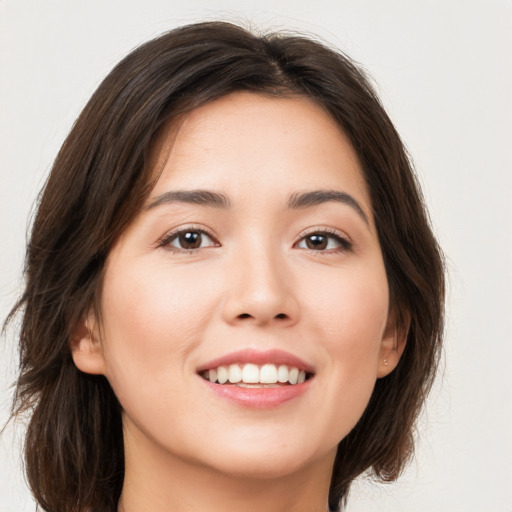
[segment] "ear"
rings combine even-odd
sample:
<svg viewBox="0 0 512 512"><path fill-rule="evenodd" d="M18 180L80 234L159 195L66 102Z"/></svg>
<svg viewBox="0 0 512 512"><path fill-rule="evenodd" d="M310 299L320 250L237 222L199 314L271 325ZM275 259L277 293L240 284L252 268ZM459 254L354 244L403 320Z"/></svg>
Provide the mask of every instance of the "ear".
<svg viewBox="0 0 512 512"><path fill-rule="evenodd" d="M405 348L409 330L410 320L409 314L404 320L401 327L398 326L394 315L390 314L388 321L381 343L377 373L377 378L381 378L387 376L395 369Z"/></svg>
<svg viewBox="0 0 512 512"><path fill-rule="evenodd" d="M103 347L100 340L98 323L92 310L78 322L74 329L70 342L70 346L73 360L76 367L84 373L106 375L106 366L103 351Z"/></svg>

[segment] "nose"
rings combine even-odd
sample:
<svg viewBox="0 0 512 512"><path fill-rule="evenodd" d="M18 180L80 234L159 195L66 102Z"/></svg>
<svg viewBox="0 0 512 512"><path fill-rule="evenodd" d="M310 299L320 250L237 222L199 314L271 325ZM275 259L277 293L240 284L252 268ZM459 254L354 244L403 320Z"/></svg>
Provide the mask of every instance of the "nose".
<svg viewBox="0 0 512 512"><path fill-rule="evenodd" d="M225 321L231 324L262 326L268 325L291 326L297 322L299 315L299 307L294 288L294 280L284 261L270 251L259 251L250 255L239 256L236 261L229 266L227 277L228 284L227 291L223 305L223 316Z"/></svg>

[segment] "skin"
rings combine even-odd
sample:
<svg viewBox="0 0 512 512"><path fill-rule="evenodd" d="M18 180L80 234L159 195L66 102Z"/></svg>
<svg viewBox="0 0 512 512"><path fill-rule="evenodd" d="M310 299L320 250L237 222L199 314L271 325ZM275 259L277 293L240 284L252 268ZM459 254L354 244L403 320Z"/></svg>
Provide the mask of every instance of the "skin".
<svg viewBox="0 0 512 512"><path fill-rule="evenodd" d="M162 170L146 206L171 191L204 189L224 194L232 204L229 208L166 201L142 210L114 246L107 261L102 292L101 325L91 312L79 329L73 349L74 362L84 372L106 375L122 406L127 473L118 510L126 512L201 511L325 511L331 474L337 445L355 425L369 401L376 379L395 369L405 341L397 338L390 318L387 280L368 195L357 156L340 128L319 106L302 97L272 99L249 93L235 93L196 109L165 132L155 153L155 171ZM258 350L280 349L299 357L313 366L314 374L305 393L279 406L261 409L243 407L209 392L196 370L203 363L245 347ZM287 207L291 195L315 190L333 190L350 195L362 209L335 200L296 209ZM178 230L205 230L198 248L184 250L173 234ZM308 235L327 232L327 247L308 246Z"/></svg>

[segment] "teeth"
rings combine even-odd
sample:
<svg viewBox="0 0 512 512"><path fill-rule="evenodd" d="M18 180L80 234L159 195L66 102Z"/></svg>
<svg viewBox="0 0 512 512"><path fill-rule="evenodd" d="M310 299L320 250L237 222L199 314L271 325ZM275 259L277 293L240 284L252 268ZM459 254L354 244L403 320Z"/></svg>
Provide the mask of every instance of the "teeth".
<svg viewBox="0 0 512 512"><path fill-rule="evenodd" d="M266 384L270 384L277 383L278 378L277 377L277 369L275 365L271 364L266 364L261 368L260 375L260 382Z"/></svg>
<svg viewBox="0 0 512 512"><path fill-rule="evenodd" d="M258 384L266 385L279 383L283 384L288 383L292 385L303 383L306 379L306 372L295 367L290 367L283 365L265 364L261 366L249 363L244 365L238 364L232 364L227 367L223 366L205 371L203 375L206 379L213 383L217 382L221 384L229 383L234 384L244 387L251 387Z"/></svg>
<svg viewBox="0 0 512 512"><path fill-rule="evenodd" d="M217 379L220 384L223 384L227 382L229 376L226 367L220 366L217 370Z"/></svg>
<svg viewBox="0 0 512 512"><path fill-rule="evenodd" d="M283 383L289 382L288 381L289 375L289 371L287 366L285 365L280 365L277 371L277 374L278 382Z"/></svg>
<svg viewBox="0 0 512 512"><path fill-rule="evenodd" d="M297 384L298 380L299 370L296 368L291 368L289 372L289 380L290 384Z"/></svg>
<svg viewBox="0 0 512 512"><path fill-rule="evenodd" d="M247 364L243 366L242 375L242 382L245 383L252 384L260 382L260 371L257 365L251 364Z"/></svg>
<svg viewBox="0 0 512 512"><path fill-rule="evenodd" d="M241 381L242 381L242 371L239 365L235 364L233 364L229 366L228 374L229 376L229 382L232 383L237 383Z"/></svg>

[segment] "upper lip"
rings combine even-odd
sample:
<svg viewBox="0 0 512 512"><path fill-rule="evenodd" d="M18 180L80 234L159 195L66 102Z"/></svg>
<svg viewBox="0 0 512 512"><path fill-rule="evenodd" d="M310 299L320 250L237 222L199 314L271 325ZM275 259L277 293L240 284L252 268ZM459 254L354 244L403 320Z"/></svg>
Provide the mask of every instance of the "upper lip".
<svg viewBox="0 0 512 512"><path fill-rule="evenodd" d="M253 349L243 349L218 357L200 365L197 369L198 373L221 366L227 366L238 363L243 364L251 363L257 365L270 364L291 366L310 373L314 373L314 367L297 356L278 349L261 351Z"/></svg>

